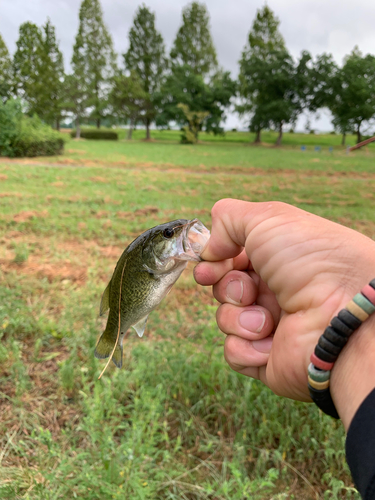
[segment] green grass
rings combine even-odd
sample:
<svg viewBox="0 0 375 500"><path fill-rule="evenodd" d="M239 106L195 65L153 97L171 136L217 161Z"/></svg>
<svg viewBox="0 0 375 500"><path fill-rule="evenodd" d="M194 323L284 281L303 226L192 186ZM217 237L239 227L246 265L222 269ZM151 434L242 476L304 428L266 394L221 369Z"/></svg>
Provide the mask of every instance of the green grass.
<svg viewBox="0 0 375 500"><path fill-rule="evenodd" d="M144 339L131 334L126 340L124 366L121 371L112 366L100 381L96 380L104 364L93 357L93 349L105 323L97 317L100 297L123 249L140 232L153 225L180 217L198 217L209 226L211 208L216 200L228 196L254 201L278 199L351 226L374 238L375 180L372 151L348 155L339 150L331 156L288 149L246 147L240 144L205 143L195 148L169 143L71 141L64 156L45 159L5 161L0 162L0 360L1 394L0 433L1 437L0 498L38 500L75 498L87 500L128 499L206 499L210 500L348 498L357 499L345 461L343 428L313 406L278 398L259 383L232 372L223 360L223 337L215 323L215 303L209 290L194 284L190 267L158 309L151 314Z"/></svg>

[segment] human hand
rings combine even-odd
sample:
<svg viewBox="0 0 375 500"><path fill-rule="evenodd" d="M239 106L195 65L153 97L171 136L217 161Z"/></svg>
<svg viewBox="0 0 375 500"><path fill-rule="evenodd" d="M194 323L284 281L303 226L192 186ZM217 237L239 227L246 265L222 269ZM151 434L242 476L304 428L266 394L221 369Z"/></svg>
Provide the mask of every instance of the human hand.
<svg viewBox="0 0 375 500"><path fill-rule="evenodd" d="M261 380L277 394L302 401L310 401L307 385L307 370L310 356L320 336L330 321L375 274L375 243L360 233L289 205L277 202L255 203L226 199L218 202L212 209L212 231L210 240L202 255L204 261L195 268L195 280L202 285L212 285L215 298L221 303L217 312L218 327L228 335L225 342L224 355L229 365L236 371ZM345 359L346 347L338 360L332 373L331 388L340 358Z"/></svg>

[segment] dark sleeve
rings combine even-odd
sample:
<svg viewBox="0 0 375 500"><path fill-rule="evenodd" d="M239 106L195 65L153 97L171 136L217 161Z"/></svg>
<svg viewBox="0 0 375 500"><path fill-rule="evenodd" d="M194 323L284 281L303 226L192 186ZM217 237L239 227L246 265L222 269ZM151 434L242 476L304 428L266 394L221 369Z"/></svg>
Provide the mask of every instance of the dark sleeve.
<svg viewBox="0 0 375 500"><path fill-rule="evenodd" d="M365 399L357 411L350 425L346 442L346 453L347 461L353 477L354 482L363 499L367 500L371 500L375 499L375 388Z"/></svg>

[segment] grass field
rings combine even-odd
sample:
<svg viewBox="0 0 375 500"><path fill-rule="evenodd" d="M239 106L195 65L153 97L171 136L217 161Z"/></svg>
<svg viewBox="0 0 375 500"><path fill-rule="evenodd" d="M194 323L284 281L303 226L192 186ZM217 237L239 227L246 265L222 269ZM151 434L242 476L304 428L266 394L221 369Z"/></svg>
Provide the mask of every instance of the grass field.
<svg viewBox="0 0 375 500"><path fill-rule="evenodd" d="M0 499L52 500L74 498L85 500L130 499L242 500L247 499L358 499L345 463L344 434L340 424L319 412L316 407L278 398L261 384L232 372L223 359L223 336L215 326L215 303L210 291L195 284L189 267L160 307L151 314L144 338L139 339L132 332L126 340L124 366L121 371L112 366L99 382L98 376L104 363L95 359L92 352L105 323L97 317L101 294L123 249L142 231L168 219L197 217L210 226L210 209L216 200L228 196L252 201L281 200L358 229L374 239L375 149L348 155L342 150L303 153L297 148L252 147L234 143L209 143L191 147L161 140L154 143L70 141L62 157L0 161L0 337L0 434L2 438L0 457Z"/></svg>

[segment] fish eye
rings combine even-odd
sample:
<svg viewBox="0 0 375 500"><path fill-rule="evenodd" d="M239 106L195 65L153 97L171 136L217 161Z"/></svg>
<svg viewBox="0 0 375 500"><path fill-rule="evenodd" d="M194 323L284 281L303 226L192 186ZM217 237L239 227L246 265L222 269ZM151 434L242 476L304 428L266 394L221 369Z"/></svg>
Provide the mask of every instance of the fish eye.
<svg viewBox="0 0 375 500"><path fill-rule="evenodd" d="M163 236L168 239L173 237L174 233L174 230L169 228L168 228L163 231Z"/></svg>

